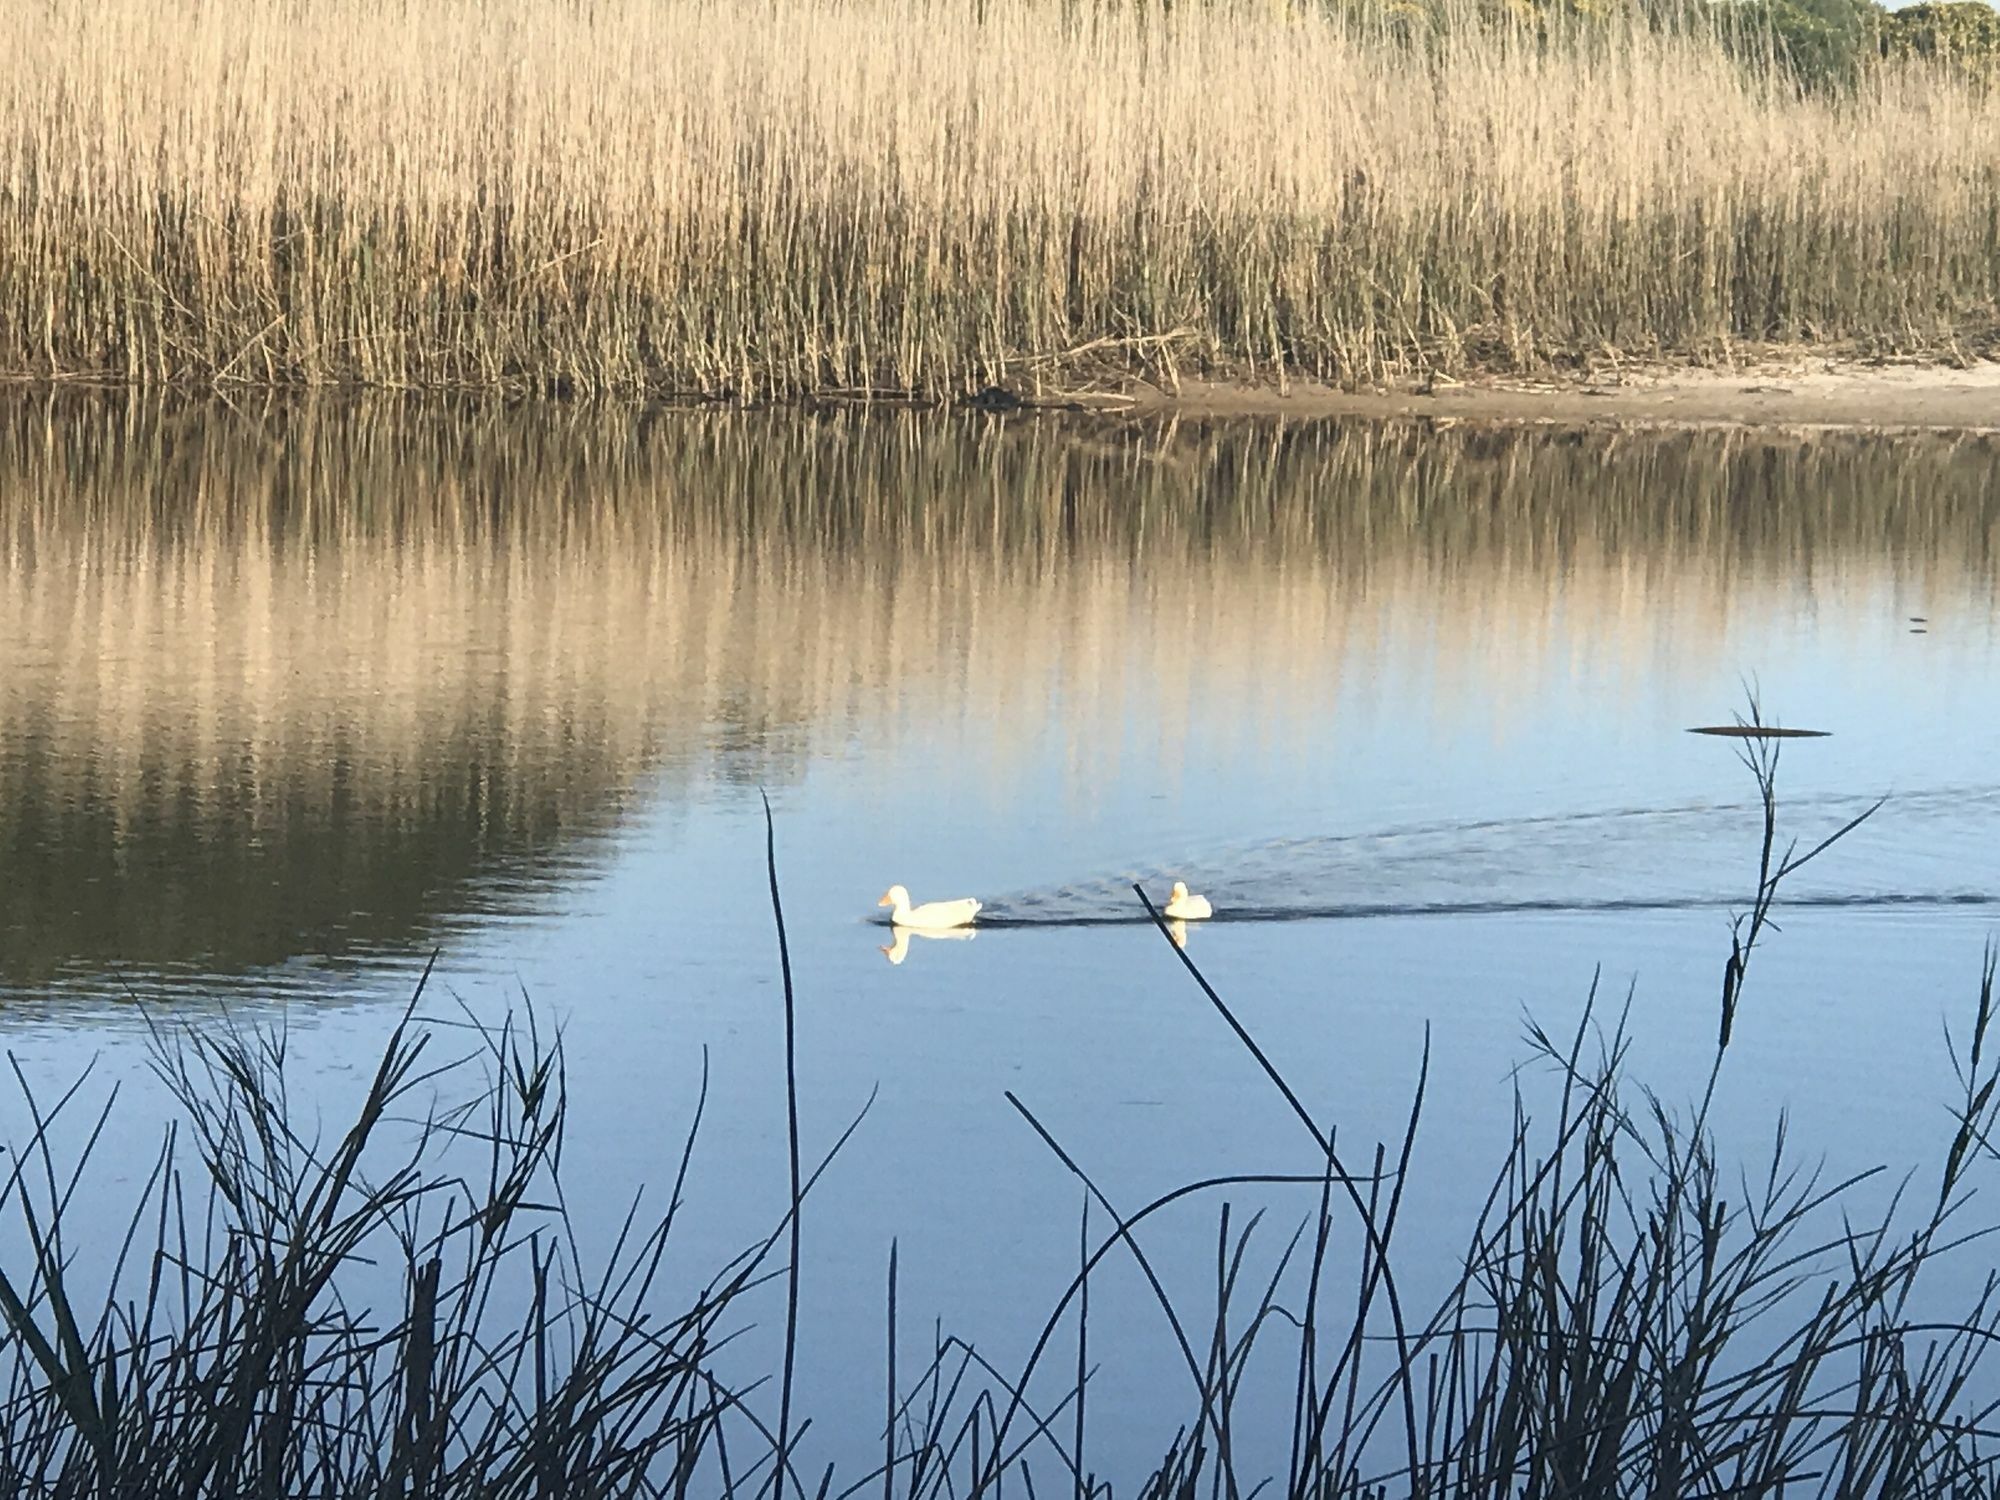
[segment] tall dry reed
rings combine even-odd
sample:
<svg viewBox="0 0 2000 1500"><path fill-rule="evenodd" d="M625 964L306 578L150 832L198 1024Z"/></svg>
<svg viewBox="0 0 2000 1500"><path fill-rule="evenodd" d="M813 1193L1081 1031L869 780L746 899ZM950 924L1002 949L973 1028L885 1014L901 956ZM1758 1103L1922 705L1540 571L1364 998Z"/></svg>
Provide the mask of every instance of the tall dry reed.
<svg viewBox="0 0 2000 1500"><path fill-rule="evenodd" d="M2000 281L2000 104L1961 79L1885 67L1850 94L1804 96L1779 72L1734 63L1712 37L1618 21L1557 37L1469 23L1415 40L1322 7L1269 2L1101 7L1045 0L435 0L28 0L0 29L0 373L122 380L507 387L761 395L848 390L950 392L991 380L1064 383L1095 360L1164 377L1196 367L1353 378L1405 366L1514 366L1658 351L1719 357L1740 341L1858 339L1882 348L1948 344L1987 327Z"/></svg>

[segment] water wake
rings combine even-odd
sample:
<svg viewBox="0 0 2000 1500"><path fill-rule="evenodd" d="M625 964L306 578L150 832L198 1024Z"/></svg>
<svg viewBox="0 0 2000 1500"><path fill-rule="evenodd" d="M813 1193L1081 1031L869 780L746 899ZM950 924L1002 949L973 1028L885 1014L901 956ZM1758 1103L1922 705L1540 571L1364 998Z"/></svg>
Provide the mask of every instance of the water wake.
<svg viewBox="0 0 2000 1500"><path fill-rule="evenodd" d="M981 927L1084 927L1148 921L1131 888L1138 883L1159 903L1173 879L1184 879L1215 902L1217 922L1284 922L1454 915L1575 914L1729 909L1747 904L1754 891L1760 824L1754 805L1707 803L1514 818L1416 824L1362 833L1293 838L1191 852L1182 863L1135 869L1049 889L995 895L980 914ZM1894 798L1854 838L1788 879L1782 894L1786 908L1872 911L2000 907L2000 785L1936 789ZM1786 804L1780 821L1808 847L1875 799L1831 793Z"/></svg>

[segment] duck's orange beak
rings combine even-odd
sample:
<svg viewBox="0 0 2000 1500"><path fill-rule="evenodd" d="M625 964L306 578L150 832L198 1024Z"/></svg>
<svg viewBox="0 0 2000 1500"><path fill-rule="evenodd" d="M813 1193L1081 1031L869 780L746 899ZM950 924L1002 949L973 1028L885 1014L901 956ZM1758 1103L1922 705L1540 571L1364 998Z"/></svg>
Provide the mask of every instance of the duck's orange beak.
<svg viewBox="0 0 2000 1500"><path fill-rule="evenodd" d="M891 898L886 894L877 901L878 907L890 907L894 904Z"/></svg>

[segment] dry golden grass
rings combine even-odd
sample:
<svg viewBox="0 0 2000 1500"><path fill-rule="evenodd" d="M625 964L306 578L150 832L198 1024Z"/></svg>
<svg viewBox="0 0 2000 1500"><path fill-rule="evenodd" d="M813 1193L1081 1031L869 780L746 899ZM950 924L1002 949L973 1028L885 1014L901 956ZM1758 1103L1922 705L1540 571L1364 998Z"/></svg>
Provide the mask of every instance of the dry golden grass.
<svg viewBox="0 0 2000 1500"><path fill-rule="evenodd" d="M1424 49L1285 1L1104 7L1025 0L24 0L10 8L0 60L0 372L141 380L781 394L852 389L951 392L989 381L1076 378L1077 361L1358 378L1395 366L1531 366L1555 357L1668 352L1721 357L1735 340L1804 339L1931 347L1988 326L2000 277L2000 102L1938 75L1882 70L1850 97L1811 97L1729 61L1712 41L1613 24L1545 45L1528 32L1464 26Z"/></svg>

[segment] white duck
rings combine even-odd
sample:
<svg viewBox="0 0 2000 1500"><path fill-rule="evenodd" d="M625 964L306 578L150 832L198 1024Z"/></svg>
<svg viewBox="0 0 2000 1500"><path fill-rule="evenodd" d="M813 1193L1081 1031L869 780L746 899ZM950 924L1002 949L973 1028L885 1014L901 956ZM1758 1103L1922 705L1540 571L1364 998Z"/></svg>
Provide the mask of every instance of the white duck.
<svg viewBox="0 0 2000 1500"><path fill-rule="evenodd" d="M878 902L878 906L892 908L890 922L897 927L938 930L970 926L982 906L980 901L970 898L933 902L912 906L907 889L899 884L891 887Z"/></svg>
<svg viewBox="0 0 2000 1500"><path fill-rule="evenodd" d="M1177 920L1201 920L1209 918L1214 914L1210 901L1203 895L1191 894L1185 882L1177 881L1173 885L1169 899L1163 909L1165 917Z"/></svg>

